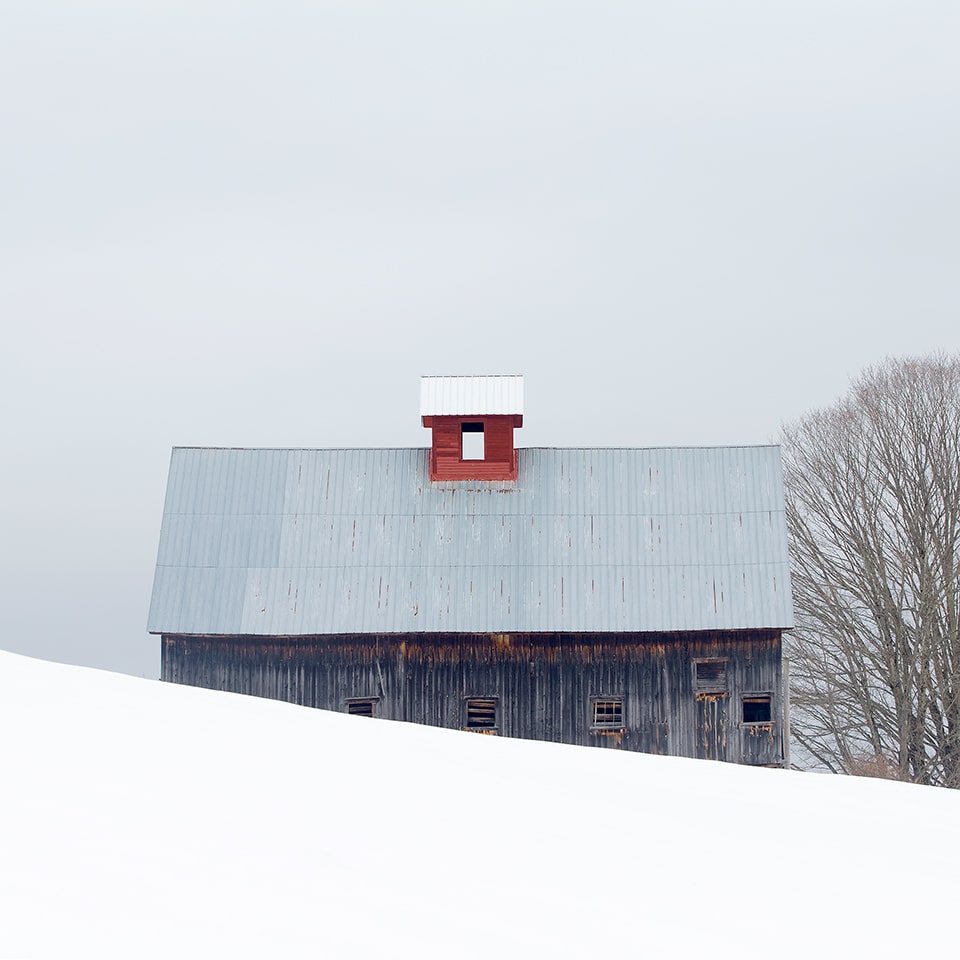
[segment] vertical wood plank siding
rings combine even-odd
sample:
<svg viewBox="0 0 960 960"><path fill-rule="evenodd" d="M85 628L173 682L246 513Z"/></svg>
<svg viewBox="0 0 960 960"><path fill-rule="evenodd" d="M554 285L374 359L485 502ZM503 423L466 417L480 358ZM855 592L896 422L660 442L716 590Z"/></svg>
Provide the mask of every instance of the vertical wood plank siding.
<svg viewBox="0 0 960 960"><path fill-rule="evenodd" d="M539 635L341 636L306 638L162 636L162 680L277 699L342 712L351 698L376 698L377 717L460 729L466 726L466 698L497 698L496 729L499 735L762 765L782 766L781 637L776 631L619 636ZM727 658L726 692L696 693L694 661L705 658ZM592 698L623 698L623 730L593 730ZM772 694L771 723L743 724L742 696L759 693Z"/></svg>

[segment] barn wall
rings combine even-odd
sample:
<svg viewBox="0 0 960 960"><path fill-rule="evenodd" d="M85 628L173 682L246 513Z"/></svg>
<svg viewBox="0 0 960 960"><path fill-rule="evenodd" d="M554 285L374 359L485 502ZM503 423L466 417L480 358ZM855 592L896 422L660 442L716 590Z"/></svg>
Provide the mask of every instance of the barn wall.
<svg viewBox="0 0 960 960"><path fill-rule="evenodd" d="M751 633L699 633L626 637L534 635L379 636L306 638L218 638L163 636L162 675L164 680L285 700L314 707L341 711L352 698L376 698L375 716L454 728L465 727L467 697L497 698L496 732L500 735L764 765L782 764L781 642L779 634L770 631ZM726 691L696 692L694 662L699 659L726 659ZM623 730L593 730L593 697L623 697ZM743 696L771 694L771 722L743 723Z"/></svg>

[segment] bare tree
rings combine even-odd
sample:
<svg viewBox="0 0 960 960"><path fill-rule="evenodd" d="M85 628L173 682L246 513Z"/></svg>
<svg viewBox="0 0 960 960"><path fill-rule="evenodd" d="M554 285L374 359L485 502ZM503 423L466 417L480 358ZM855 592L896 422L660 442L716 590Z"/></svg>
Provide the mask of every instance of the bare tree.
<svg viewBox="0 0 960 960"><path fill-rule="evenodd" d="M867 370L837 405L812 413L783 430L784 461L797 628L787 642L792 661L793 734L800 753L830 771L892 777L921 783L960 787L960 642L957 629L960 594L960 357L937 356L887 362Z"/></svg>

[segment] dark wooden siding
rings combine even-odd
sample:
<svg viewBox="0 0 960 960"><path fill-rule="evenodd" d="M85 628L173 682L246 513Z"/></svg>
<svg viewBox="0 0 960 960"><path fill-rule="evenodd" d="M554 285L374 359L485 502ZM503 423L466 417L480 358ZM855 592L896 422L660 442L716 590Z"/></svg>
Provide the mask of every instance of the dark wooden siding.
<svg viewBox="0 0 960 960"><path fill-rule="evenodd" d="M285 700L323 709L344 710L349 699L376 698L375 716L453 728L465 728L467 698L496 698L496 730L500 735L765 765L782 764L781 642L777 632L621 636L518 635L370 636L303 638L162 637L162 676L164 680ZM700 659L727 659L723 689L705 693L695 689L695 662ZM623 729L593 729L592 701L596 698L622 698ZM746 695L771 694L771 722L743 723L742 698Z"/></svg>

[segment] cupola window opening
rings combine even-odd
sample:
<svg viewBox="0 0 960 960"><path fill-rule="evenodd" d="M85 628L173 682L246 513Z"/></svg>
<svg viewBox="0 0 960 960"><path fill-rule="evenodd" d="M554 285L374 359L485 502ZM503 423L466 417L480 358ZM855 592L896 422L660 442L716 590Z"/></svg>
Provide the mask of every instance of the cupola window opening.
<svg viewBox="0 0 960 960"><path fill-rule="evenodd" d="M461 423L461 460L466 461L481 461L485 459L484 427L483 422L469 421Z"/></svg>

